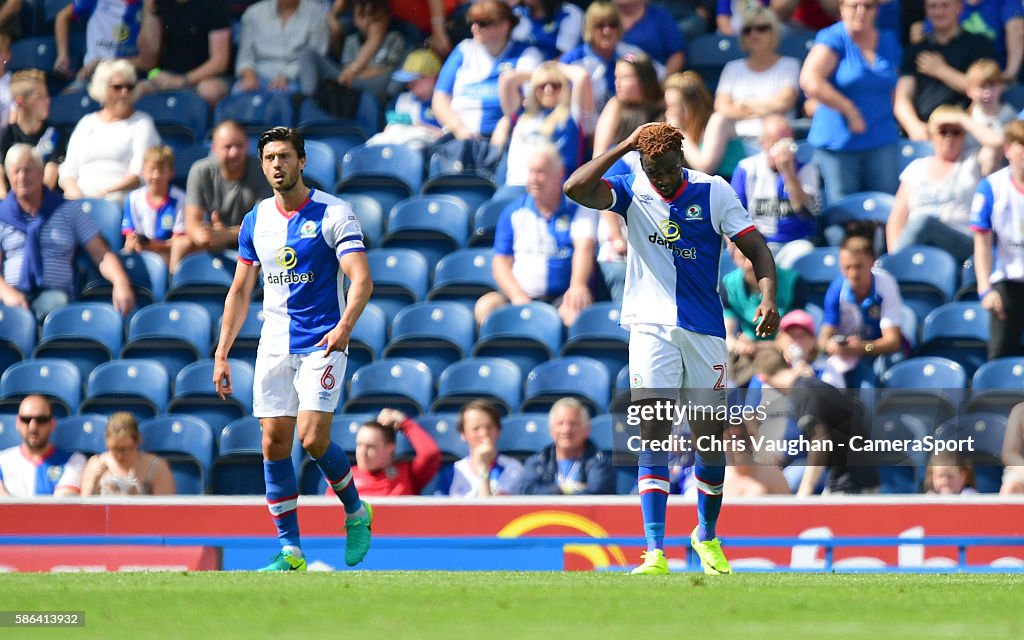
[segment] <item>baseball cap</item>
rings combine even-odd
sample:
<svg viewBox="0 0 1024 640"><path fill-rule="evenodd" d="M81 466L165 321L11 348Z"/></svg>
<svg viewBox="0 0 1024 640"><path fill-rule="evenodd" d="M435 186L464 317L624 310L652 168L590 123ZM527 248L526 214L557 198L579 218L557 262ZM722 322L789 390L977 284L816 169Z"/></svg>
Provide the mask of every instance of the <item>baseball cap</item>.
<svg viewBox="0 0 1024 640"><path fill-rule="evenodd" d="M424 77L436 76L440 71L442 64L440 57L430 49L419 49L411 52L406 58L401 69L394 72L391 78L400 82L409 82Z"/></svg>
<svg viewBox="0 0 1024 640"><path fill-rule="evenodd" d="M815 323L813 318L810 314L803 310L793 310L788 313L781 319L780 328L781 331L786 331L791 328L795 327L799 327L804 329L813 335L815 332Z"/></svg>

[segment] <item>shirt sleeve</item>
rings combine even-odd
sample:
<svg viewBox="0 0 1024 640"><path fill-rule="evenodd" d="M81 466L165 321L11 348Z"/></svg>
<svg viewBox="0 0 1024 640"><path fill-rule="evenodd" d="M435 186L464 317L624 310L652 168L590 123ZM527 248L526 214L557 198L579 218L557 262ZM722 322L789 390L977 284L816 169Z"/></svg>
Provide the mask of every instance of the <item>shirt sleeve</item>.
<svg viewBox="0 0 1024 640"><path fill-rule="evenodd" d="M87 460L83 454L77 452L72 454L64 466L62 474L55 487L55 490L67 488L75 489L80 491L81 487L84 468Z"/></svg>
<svg viewBox="0 0 1024 640"><path fill-rule="evenodd" d="M512 226L511 219L515 210L517 210L522 201L517 199L507 207L498 220L495 231L494 246L494 251L495 255L512 256L514 253L514 232Z"/></svg>
<svg viewBox="0 0 1024 640"><path fill-rule="evenodd" d="M838 327L840 323L840 295L843 283L841 277L832 282L827 291L823 301L823 316L822 325L829 325L833 327Z"/></svg>
<svg viewBox="0 0 1024 640"><path fill-rule="evenodd" d="M561 21L556 41L556 47L559 52L563 54L573 49L580 43L581 39L583 24L583 14L581 10L574 5L566 3L562 6L565 15Z"/></svg>
<svg viewBox="0 0 1024 640"><path fill-rule="evenodd" d="M87 213L81 209L81 201L77 201L74 205L78 208L72 215L74 230L75 241L78 246L83 246L88 242L101 233L100 227L96 219L93 215Z"/></svg>
<svg viewBox="0 0 1024 640"><path fill-rule="evenodd" d="M527 47L521 54L516 61L515 68L516 72L531 72L539 66L544 60L543 56L537 48L533 47Z"/></svg>
<svg viewBox="0 0 1024 640"><path fill-rule="evenodd" d="M748 212L741 202L737 194L723 178L715 176L712 186L712 192L715 196L713 201L711 214L714 227L719 234L734 240L751 231L755 228Z"/></svg>
<svg viewBox="0 0 1024 640"><path fill-rule="evenodd" d="M632 202L634 195L630 186L633 179L632 173L627 174L603 177L602 180L610 188L613 200L612 205L607 209L616 213L625 218L629 207Z"/></svg>
<svg viewBox="0 0 1024 640"><path fill-rule="evenodd" d="M253 11L259 7L251 5L245 12L241 18L240 39L237 55L235 72L239 77L244 70L250 69L255 70L256 66L256 55L254 37L256 15Z"/></svg>
<svg viewBox="0 0 1024 640"><path fill-rule="evenodd" d="M324 240L335 249L335 253L338 259L349 253L358 252L366 252L361 227L357 217L347 203L341 202L330 207L322 229Z"/></svg>
<svg viewBox="0 0 1024 640"><path fill-rule="evenodd" d="M815 39L815 45L821 44L829 48L840 58L844 57L845 45L844 40L845 28L840 22L834 25L819 31Z"/></svg>
<svg viewBox="0 0 1024 640"><path fill-rule="evenodd" d="M900 309L902 305L902 299L895 279L885 271L876 271L875 275L876 281L876 292L881 298L880 321L879 325L881 329L900 326Z"/></svg>
<svg viewBox="0 0 1024 640"><path fill-rule="evenodd" d="M715 90L715 94L732 95L739 75L736 62L742 64L746 63L742 60L727 62L722 70L718 84Z"/></svg>
<svg viewBox="0 0 1024 640"><path fill-rule="evenodd" d="M1024 17L1024 3L1014 0L1003 0L1002 21L1004 27L1007 22L1016 18L1020 18Z"/></svg>
<svg viewBox="0 0 1024 640"><path fill-rule="evenodd" d="M987 178L981 180L976 190L972 203L970 222L971 230L988 233L992 231L992 223L991 219L994 200L994 196L989 179Z"/></svg>
<svg viewBox="0 0 1024 640"><path fill-rule="evenodd" d="M716 11L717 15L729 16L733 16L732 4L732 0L717 0L716 5Z"/></svg>
<svg viewBox="0 0 1024 640"><path fill-rule="evenodd" d="M748 207L748 201L746 193L747 171L741 162L734 173L731 179L731 186L736 193L741 205L744 207Z"/></svg>
<svg viewBox="0 0 1024 640"><path fill-rule="evenodd" d="M130 193L125 199L123 210L122 224L121 227L122 235L132 235L135 231L131 207L132 198Z"/></svg>
<svg viewBox="0 0 1024 640"><path fill-rule="evenodd" d="M596 210L584 207L579 207L576 211L573 218L570 229L570 236L575 243L584 240L596 240L598 219L600 219Z"/></svg>
<svg viewBox="0 0 1024 640"><path fill-rule="evenodd" d="M258 265L259 261L258 256L255 250L253 240L253 228L256 218L257 207L255 207L244 217L240 227L238 240L239 244L238 255L241 262L250 265Z"/></svg>
<svg viewBox="0 0 1024 640"><path fill-rule="evenodd" d="M568 175L578 167L581 150L580 130L575 120L571 117L569 117L562 128L555 133L556 138L555 141L558 147L565 169L566 176Z"/></svg>
<svg viewBox="0 0 1024 640"><path fill-rule="evenodd" d="M71 4L72 6L72 16L76 21L90 17L96 8L98 0L73 0Z"/></svg>
<svg viewBox="0 0 1024 640"><path fill-rule="evenodd" d="M457 46L443 65L439 73L434 90L448 95L452 95L457 73L463 62L462 46Z"/></svg>
<svg viewBox="0 0 1024 640"><path fill-rule="evenodd" d="M182 193L178 195L180 196L175 199L175 209L174 213L175 217L172 232L175 235L182 235L185 233L184 204L185 200Z"/></svg>
<svg viewBox="0 0 1024 640"><path fill-rule="evenodd" d="M668 12L657 5L648 4L647 10L658 9L659 18L658 23L659 32L659 37L664 48L668 53L667 57L677 53L686 51L686 41L682 32L675 21Z"/></svg>

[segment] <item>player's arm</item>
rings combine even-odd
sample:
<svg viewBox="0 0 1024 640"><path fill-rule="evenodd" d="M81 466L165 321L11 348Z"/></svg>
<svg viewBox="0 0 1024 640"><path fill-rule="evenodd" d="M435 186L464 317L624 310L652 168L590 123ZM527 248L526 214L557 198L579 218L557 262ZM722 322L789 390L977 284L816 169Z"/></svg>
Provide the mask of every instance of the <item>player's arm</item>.
<svg viewBox="0 0 1024 640"><path fill-rule="evenodd" d="M316 345L326 347L325 356L334 351L343 351L347 348L350 336L355 324L365 308L373 289L373 285L368 261L364 250L346 252L340 259L339 263L342 270L351 283L346 298L346 307L338 324Z"/></svg>
<svg viewBox="0 0 1024 640"><path fill-rule="evenodd" d="M563 189L565 194L574 201L583 206L598 210L606 210L613 206L614 200L612 189L602 178L613 165L627 153L635 149L640 131L650 123L640 126L627 138L611 149L586 163L574 171L565 182Z"/></svg>
<svg viewBox="0 0 1024 640"><path fill-rule="evenodd" d="M761 301L752 320L756 325L755 333L760 337L768 337L778 329L780 318L778 309L776 292L777 282L777 275L774 259L762 235L755 228L733 239L742 254L751 261L761 295Z"/></svg>
<svg viewBox="0 0 1024 640"><path fill-rule="evenodd" d="M225 299L224 311L217 348L215 352L215 364L213 380L219 396L224 399L232 393L230 365L227 360L229 352L243 325L248 313L252 292L254 290L259 269L259 264L239 260L235 269L234 279Z"/></svg>

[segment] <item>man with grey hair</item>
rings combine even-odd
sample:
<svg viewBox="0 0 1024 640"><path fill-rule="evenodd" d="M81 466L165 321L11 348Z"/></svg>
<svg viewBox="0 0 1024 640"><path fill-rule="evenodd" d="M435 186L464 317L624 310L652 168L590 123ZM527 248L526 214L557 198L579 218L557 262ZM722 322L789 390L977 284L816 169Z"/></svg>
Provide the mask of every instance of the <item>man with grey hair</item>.
<svg viewBox="0 0 1024 640"><path fill-rule="evenodd" d="M74 293L74 257L76 248L82 247L97 266L102 276L113 284L113 306L125 316L135 307L135 298L130 281L120 261L103 240L97 222L82 209L80 201L66 200L60 195L45 188L43 184L43 161L38 151L28 144L15 144L9 150L4 163L6 173L11 185L10 195L0 203L0 300L4 305L31 309L40 321L51 311L67 303Z"/></svg>
<svg viewBox="0 0 1024 640"><path fill-rule="evenodd" d="M553 443L526 459L516 493L531 495L614 494L616 485L614 471L608 454L599 450L590 439L590 417L586 407L575 397L566 397L555 402L549 413L549 428Z"/></svg>
<svg viewBox="0 0 1024 640"><path fill-rule="evenodd" d="M499 291L488 293L478 299L475 309L476 320L480 325L495 310L509 303L521 305L536 301L548 302L559 308L559 314L566 326L571 325L581 311L592 303L593 299L588 283L594 268L597 223L598 215L595 210L574 204L562 192L564 169L558 148L550 143L543 143L536 146L527 163L528 171L526 194L510 203L500 217L495 231L493 272Z"/></svg>

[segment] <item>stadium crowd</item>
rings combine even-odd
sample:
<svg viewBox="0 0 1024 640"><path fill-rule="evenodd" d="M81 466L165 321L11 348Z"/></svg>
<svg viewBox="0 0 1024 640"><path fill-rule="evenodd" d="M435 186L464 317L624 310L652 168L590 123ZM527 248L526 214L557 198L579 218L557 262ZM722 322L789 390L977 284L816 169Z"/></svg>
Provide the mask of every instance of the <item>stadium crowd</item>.
<svg viewBox="0 0 1024 640"><path fill-rule="evenodd" d="M258 429L245 398L216 405L208 358L234 265L242 217L271 192L254 152L254 136L273 125L295 126L306 137L306 183L348 200L362 224L377 290L354 336L336 428L363 496L635 493L636 472L611 466L616 419L608 409L630 385L623 332L617 326L628 247L622 217L577 206L560 192L564 180L578 166L622 141L643 122L666 121L683 132L686 166L728 179L777 259L780 331L759 339L751 321L760 296L750 263L731 245L722 248L720 288L728 330L731 396L742 405L772 404L771 420L730 431L730 437L824 438L835 412L789 400L789 388L859 389L865 432L950 437L968 428L986 434L976 458L920 457L868 472L816 457L733 458L726 474L726 495L907 492L1024 492L1024 215L1024 5L1018 0L775 0L656 2L645 0L74 0L49 17L41 0L0 2L0 343L0 494L149 493L263 493ZM261 319L254 311L231 357L252 361ZM673 491L695 491L690 460L674 460ZM296 457L303 492L323 493L324 484ZM118 359L146 358L165 370L153 380ZM167 424L182 414L195 437L175 440ZM639 154L630 153L608 175L640 171Z"/></svg>

